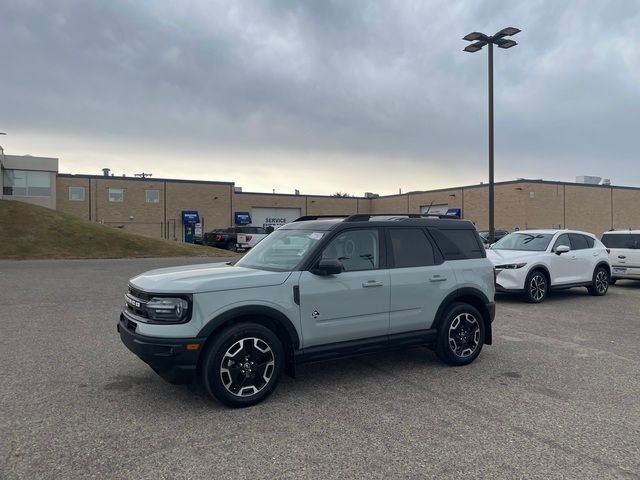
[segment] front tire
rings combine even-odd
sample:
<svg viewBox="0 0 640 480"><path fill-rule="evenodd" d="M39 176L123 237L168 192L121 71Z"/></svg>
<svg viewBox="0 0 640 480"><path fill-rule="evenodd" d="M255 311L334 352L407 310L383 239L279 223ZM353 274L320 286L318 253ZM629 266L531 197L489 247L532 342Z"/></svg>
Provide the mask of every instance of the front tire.
<svg viewBox="0 0 640 480"><path fill-rule="evenodd" d="M284 352L282 344L273 331L262 325L254 323L241 323L227 328L220 333L206 351L202 366L202 384L208 394L225 405L235 408L247 407L262 402L272 393L280 379L284 362Z"/></svg>
<svg viewBox="0 0 640 480"><path fill-rule="evenodd" d="M597 267L593 275L592 285L588 287L589 294L593 296L602 296L606 294L608 290L610 283L610 279L608 271L603 267Z"/></svg>
<svg viewBox="0 0 640 480"><path fill-rule="evenodd" d="M535 270L529 274L525 282L525 298L530 303L541 303L547 296L549 288L548 280L545 274L539 270Z"/></svg>
<svg viewBox="0 0 640 480"><path fill-rule="evenodd" d="M454 303L445 315L444 320L439 328L436 346L436 353L440 360L450 365L459 366L470 364L479 354L484 343L485 333L484 321L477 309L467 303Z"/></svg>

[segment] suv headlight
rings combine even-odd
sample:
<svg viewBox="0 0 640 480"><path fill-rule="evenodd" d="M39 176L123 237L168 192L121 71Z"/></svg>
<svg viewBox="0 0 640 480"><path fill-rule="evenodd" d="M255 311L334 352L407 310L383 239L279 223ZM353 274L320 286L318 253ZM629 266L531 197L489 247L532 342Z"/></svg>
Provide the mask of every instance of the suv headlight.
<svg viewBox="0 0 640 480"><path fill-rule="evenodd" d="M525 262L523 263L506 264L500 265L498 265L494 268L499 269L518 269L524 267L527 263Z"/></svg>
<svg viewBox="0 0 640 480"><path fill-rule="evenodd" d="M180 322L187 318L189 311L189 304L184 298L160 297L153 297L145 305L148 317L150 320L162 322Z"/></svg>

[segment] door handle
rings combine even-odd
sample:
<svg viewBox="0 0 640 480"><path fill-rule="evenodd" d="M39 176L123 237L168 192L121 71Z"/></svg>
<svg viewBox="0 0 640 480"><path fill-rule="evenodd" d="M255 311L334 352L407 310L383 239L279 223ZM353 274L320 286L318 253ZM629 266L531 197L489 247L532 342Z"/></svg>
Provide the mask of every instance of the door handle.
<svg viewBox="0 0 640 480"><path fill-rule="evenodd" d="M627 257L623 255L619 255L618 258L620 259L624 259Z"/></svg>
<svg viewBox="0 0 640 480"><path fill-rule="evenodd" d="M366 288L373 287L379 287L383 286L383 282L371 280L363 283L362 282L362 287Z"/></svg>
<svg viewBox="0 0 640 480"><path fill-rule="evenodd" d="M577 257L578 256L572 256L571 259L575 260Z"/></svg>
<svg viewBox="0 0 640 480"><path fill-rule="evenodd" d="M431 283L432 282L439 282L446 281L447 279L447 278L442 276L436 275L435 275L430 278Z"/></svg>

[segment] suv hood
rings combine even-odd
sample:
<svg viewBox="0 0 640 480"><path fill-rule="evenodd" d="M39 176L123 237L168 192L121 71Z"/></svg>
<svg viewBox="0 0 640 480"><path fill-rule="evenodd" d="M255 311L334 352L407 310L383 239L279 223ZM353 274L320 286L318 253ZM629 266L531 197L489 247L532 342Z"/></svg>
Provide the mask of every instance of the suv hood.
<svg viewBox="0 0 640 480"><path fill-rule="evenodd" d="M263 287L283 284L292 272L273 272L234 266L230 266L225 263L204 264L166 268L148 271L131 279L128 283L141 290L152 293L195 293L230 290L241 288Z"/></svg>
<svg viewBox="0 0 640 480"><path fill-rule="evenodd" d="M512 263L518 263L527 262L536 257L539 257L545 253L544 251L533 251L511 250L500 250L486 249L487 258L491 260L494 266Z"/></svg>

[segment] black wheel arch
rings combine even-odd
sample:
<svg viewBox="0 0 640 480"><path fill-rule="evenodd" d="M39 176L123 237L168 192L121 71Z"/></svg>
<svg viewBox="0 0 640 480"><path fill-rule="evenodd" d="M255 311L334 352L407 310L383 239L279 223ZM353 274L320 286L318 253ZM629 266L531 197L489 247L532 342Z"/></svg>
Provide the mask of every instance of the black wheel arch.
<svg viewBox="0 0 640 480"><path fill-rule="evenodd" d="M598 263L595 268L594 271L601 267L605 269L607 272L610 279L611 277L611 270L610 266L607 262L603 261L602 261Z"/></svg>
<svg viewBox="0 0 640 480"><path fill-rule="evenodd" d="M549 290L550 289L552 285L551 284L551 278L550 273L548 269L545 265L541 264L538 264L531 267L528 274L527 273L527 278L535 271L539 271L543 273L547 280ZM527 288L526 286L525 284L525 288Z"/></svg>
<svg viewBox="0 0 640 480"><path fill-rule="evenodd" d="M492 345L492 330L491 326L492 322L491 313L488 306L492 303L481 290L471 287L463 287L452 292L444 299L437 311L434 322L434 327L438 330L443 321L446 313L452 304L457 303L467 303L477 309L481 314L485 329L485 344Z"/></svg>
<svg viewBox="0 0 640 480"><path fill-rule="evenodd" d="M231 325L243 322L250 322L263 325L273 331L282 343L285 353L286 365L285 372L291 376L295 376L294 352L300 348L300 339L297 331L290 319L284 314L272 307L256 305L257 306L243 306L231 309L217 316L210 321L202 328L198 334L199 338L207 337L203 350L206 349L216 336L217 333ZM200 360L198 366L198 371L200 371ZM201 360L205 355L200 355Z"/></svg>

